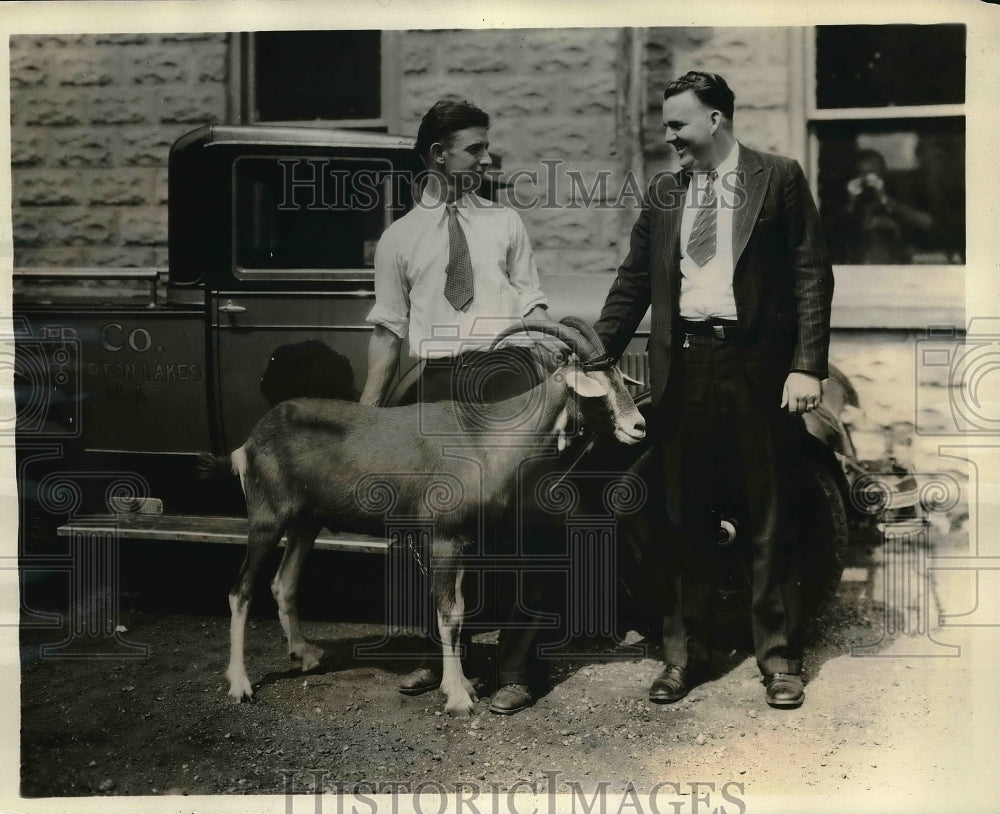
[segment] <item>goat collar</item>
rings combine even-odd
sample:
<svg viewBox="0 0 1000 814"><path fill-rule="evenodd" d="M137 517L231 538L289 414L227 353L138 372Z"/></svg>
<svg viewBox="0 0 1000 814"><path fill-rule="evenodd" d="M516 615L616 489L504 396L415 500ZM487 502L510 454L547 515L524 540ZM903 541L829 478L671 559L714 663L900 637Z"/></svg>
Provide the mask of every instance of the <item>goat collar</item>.
<svg viewBox="0 0 1000 814"><path fill-rule="evenodd" d="M617 360L606 352L594 358L586 361L581 361L578 363L581 370L586 372L601 371L605 371L609 370L615 366Z"/></svg>

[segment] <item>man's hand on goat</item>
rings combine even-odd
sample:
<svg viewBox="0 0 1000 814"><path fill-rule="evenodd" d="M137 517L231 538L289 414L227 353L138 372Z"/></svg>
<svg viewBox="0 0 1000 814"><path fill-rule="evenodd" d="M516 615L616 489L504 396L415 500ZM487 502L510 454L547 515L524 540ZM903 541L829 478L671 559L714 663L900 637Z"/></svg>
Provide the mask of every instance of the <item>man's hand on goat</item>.
<svg viewBox="0 0 1000 814"><path fill-rule="evenodd" d="M566 345L552 336L541 332L542 326L559 325L550 316L546 307L536 306L522 319L523 333L512 335L502 340L496 347L522 346L531 348L538 362L546 372L551 372L567 361Z"/></svg>

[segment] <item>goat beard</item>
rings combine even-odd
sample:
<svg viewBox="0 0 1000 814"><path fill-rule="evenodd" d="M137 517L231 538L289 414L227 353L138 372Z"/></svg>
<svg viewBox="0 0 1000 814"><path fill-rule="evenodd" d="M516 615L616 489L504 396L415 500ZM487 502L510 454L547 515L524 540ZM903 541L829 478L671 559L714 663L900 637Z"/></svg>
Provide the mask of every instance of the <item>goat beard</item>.
<svg viewBox="0 0 1000 814"><path fill-rule="evenodd" d="M557 450L561 452L566 449L570 442L570 436L567 434L566 429L569 423L569 406L564 406L556 418L553 429L556 439Z"/></svg>

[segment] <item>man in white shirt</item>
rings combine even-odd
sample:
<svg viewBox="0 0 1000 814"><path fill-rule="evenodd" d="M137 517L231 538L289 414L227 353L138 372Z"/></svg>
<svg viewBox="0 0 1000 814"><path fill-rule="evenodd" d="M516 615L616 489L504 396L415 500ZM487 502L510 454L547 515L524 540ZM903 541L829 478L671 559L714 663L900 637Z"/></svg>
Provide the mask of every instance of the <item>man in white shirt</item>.
<svg viewBox="0 0 1000 814"><path fill-rule="evenodd" d="M395 375L404 339L408 340L410 356L427 361L417 392L420 401L494 402L527 390L538 381L539 371L529 347L515 347L486 352L491 341L514 321L549 321L529 240L518 213L475 195L490 166L487 113L466 102L438 101L423 118L414 147L427 168L423 189L414 183L415 207L384 232L375 255L375 305L366 320L374 327L369 349L368 377L360 402L383 405ZM516 591L506 586L497 601L506 618L500 634L499 688L489 708L497 714L511 714L532 705L542 678L536 654L538 618L516 602ZM399 691L411 695L437 688L440 683L440 660L426 658L424 664L404 678ZM543 591L529 573L522 574L526 605L532 607Z"/></svg>
<svg viewBox="0 0 1000 814"><path fill-rule="evenodd" d="M381 404L389 391L400 357L403 339L409 339L410 355L419 358L439 358L483 351L498 333L516 320L548 320L546 298L541 289L528 235L519 216L513 210L475 196L475 189L491 165L488 137L489 116L466 102L437 102L425 116L418 133L416 149L427 166L426 183L412 210L385 230L375 255L375 305L366 320L375 327L370 345L368 378L361 399L362 403ZM451 219L456 221L466 241L472 276L472 298L458 309L445 296L450 249Z"/></svg>

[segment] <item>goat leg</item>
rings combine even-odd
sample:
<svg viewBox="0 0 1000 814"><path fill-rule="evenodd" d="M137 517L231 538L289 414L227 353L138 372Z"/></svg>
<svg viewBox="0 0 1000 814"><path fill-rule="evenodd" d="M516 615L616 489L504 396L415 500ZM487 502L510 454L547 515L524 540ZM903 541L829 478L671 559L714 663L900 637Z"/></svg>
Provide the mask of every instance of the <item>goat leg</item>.
<svg viewBox="0 0 1000 814"><path fill-rule="evenodd" d="M278 616L287 639L289 656L301 663L302 673L317 668L324 654L322 649L308 642L302 634L297 609L297 588L302 566L312 548L320 527L318 524L300 527L290 524L286 532L286 546L281 563L271 584L271 590L278 607Z"/></svg>
<svg viewBox="0 0 1000 814"><path fill-rule="evenodd" d="M450 715L467 718L474 709L475 692L471 683L464 674L460 656L460 644L461 624L465 609L462 588L464 569L447 568L436 571L434 579L437 599L437 617L443 653L441 690L446 694L445 711Z"/></svg>
<svg viewBox="0 0 1000 814"><path fill-rule="evenodd" d="M256 575L263 558L281 540L282 528L271 525L259 525L251 521L247 552L234 585L229 595L231 614L230 639L230 659L226 674L230 682L229 696L241 700L251 700L253 696L252 686L246 672L244 649L246 623Z"/></svg>
<svg viewBox="0 0 1000 814"><path fill-rule="evenodd" d="M249 606L249 597L243 597L234 592L229 594L229 601L231 612L230 641L230 659L226 674L230 682L228 695L239 700L251 700L253 696L252 686L246 673L244 651L245 628Z"/></svg>

